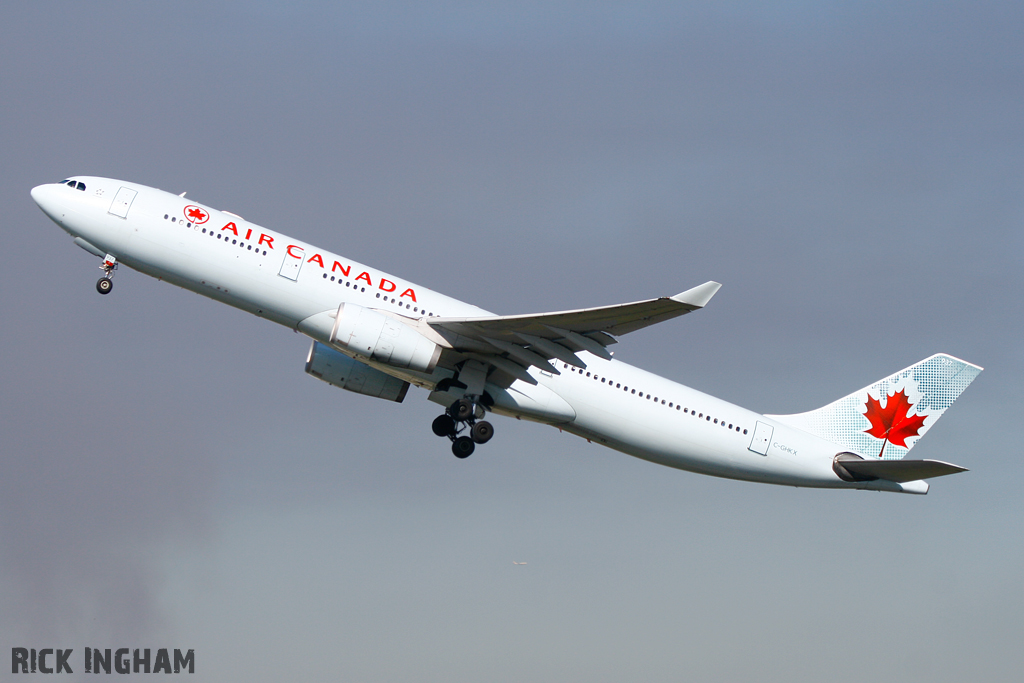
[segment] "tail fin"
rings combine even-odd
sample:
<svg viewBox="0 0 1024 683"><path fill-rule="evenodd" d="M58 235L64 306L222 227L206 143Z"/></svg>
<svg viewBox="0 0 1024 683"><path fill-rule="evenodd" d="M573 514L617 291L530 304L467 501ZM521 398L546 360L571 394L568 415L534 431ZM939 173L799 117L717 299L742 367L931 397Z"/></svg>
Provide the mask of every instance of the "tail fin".
<svg viewBox="0 0 1024 683"><path fill-rule="evenodd" d="M937 354L888 377L819 409L799 414L771 417L780 422L803 430L865 456L889 460L902 459L980 372L982 368L945 354Z"/></svg>

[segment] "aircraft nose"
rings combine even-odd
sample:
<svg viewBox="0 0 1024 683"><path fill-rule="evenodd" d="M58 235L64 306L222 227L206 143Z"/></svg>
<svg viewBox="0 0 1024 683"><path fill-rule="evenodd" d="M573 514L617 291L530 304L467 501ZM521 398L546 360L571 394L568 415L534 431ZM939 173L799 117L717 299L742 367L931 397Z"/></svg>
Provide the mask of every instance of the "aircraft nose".
<svg viewBox="0 0 1024 683"><path fill-rule="evenodd" d="M32 188L31 193L32 198L42 211L52 218L57 214L57 208L55 198L55 193L56 185L52 184L44 184Z"/></svg>

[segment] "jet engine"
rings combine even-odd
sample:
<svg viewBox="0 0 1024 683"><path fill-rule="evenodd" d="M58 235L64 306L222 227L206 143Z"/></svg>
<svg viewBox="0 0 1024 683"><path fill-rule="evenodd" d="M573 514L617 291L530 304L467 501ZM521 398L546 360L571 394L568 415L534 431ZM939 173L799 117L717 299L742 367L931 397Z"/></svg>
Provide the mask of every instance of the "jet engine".
<svg viewBox="0 0 1024 683"><path fill-rule="evenodd" d="M361 357L368 358L400 368L429 373L435 368L441 353L441 347L412 328L393 318L355 304L345 303L339 307L330 340L333 345Z"/></svg>
<svg viewBox="0 0 1024 683"><path fill-rule="evenodd" d="M312 342L305 368L307 373L332 385L353 392L397 402L403 401L410 386L408 382L401 380L369 366L317 341Z"/></svg>

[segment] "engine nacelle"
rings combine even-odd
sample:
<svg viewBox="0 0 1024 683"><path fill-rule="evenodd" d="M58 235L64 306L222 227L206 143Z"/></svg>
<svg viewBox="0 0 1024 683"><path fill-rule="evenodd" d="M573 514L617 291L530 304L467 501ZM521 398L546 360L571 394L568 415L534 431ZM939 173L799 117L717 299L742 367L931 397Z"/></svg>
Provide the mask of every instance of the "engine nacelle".
<svg viewBox="0 0 1024 683"><path fill-rule="evenodd" d="M353 392L397 402L403 401L409 388L409 382L396 378L369 366L317 341L312 342L305 368L307 373L332 385Z"/></svg>
<svg viewBox="0 0 1024 683"><path fill-rule="evenodd" d="M331 343L356 355L400 368L429 373L435 368L441 353L441 347L412 328L393 318L355 304L345 303L338 308L336 320L330 338Z"/></svg>

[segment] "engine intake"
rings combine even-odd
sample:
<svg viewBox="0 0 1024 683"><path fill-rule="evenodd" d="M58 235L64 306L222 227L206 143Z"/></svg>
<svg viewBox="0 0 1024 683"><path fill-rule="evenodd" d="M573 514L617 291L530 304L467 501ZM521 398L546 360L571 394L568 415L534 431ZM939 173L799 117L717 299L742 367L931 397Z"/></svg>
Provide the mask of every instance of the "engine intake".
<svg viewBox="0 0 1024 683"><path fill-rule="evenodd" d="M429 373L435 368L441 353L441 347L412 328L393 318L355 304L343 303L339 308L330 339L331 343L358 356L371 359L400 368Z"/></svg>
<svg viewBox="0 0 1024 683"><path fill-rule="evenodd" d="M409 382L396 378L369 366L317 341L313 341L308 356L305 368L307 373L332 385L353 392L397 402L403 401L409 388Z"/></svg>

